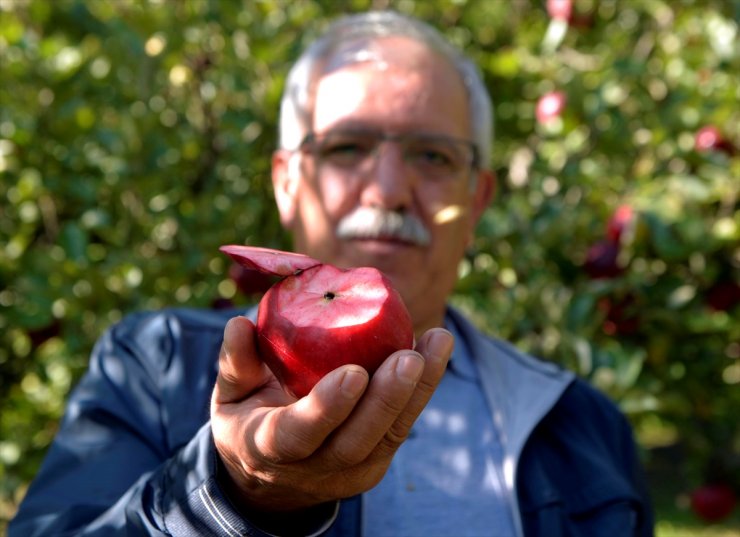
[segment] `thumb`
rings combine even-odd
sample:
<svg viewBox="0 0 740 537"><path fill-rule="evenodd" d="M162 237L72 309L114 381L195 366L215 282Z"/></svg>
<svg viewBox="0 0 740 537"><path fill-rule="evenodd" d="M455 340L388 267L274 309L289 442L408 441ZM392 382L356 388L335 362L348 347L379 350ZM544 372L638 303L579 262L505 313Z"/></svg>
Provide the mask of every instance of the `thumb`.
<svg viewBox="0 0 740 537"><path fill-rule="evenodd" d="M239 316L229 320L224 330L224 338L219 357L219 369L214 392L214 401L221 404L237 402L243 399L268 380L268 370L257 354L255 338L256 333L254 324L245 317Z"/></svg>

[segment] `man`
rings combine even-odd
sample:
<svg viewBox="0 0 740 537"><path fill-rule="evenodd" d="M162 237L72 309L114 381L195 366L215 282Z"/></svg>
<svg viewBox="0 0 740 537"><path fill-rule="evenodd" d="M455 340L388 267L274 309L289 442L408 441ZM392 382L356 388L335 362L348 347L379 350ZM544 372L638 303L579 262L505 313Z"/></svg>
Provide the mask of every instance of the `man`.
<svg viewBox="0 0 740 537"><path fill-rule="evenodd" d="M475 68L428 26L388 11L342 18L302 56L289 76L281 111L281 143L273 158L273 183L282 223L293 232L296 249L335 266L370 265L382 270L400 291L413 318L417 348L392 354L371 379L360 366L346 365L325 376L305 399L289 397L259 358L250 319L188 309L136 315L113 327L95 348L90 370L73 395L59 433L10 530L10 536L73 534L88 535L454 535L459 536L652 535L651 517L628 424L611 403L569 373L521 354L506 344L485 337L445 304L456 280L458 262L493 191L494 178L488 167L491 132L490 100Z"/></svg>

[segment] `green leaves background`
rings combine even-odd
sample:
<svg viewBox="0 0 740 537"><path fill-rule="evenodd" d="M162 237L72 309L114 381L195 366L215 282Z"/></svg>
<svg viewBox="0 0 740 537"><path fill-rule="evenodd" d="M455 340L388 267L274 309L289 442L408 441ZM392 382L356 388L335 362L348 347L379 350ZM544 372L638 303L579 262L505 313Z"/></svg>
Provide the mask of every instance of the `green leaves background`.
<svg viewBox="0 0 740 537"><path fill-rule="evenodd" d="M738 287L740 267L740 158L736 149L740 143L738 0L676 1L576 0L569 24L550 19L543 0L326 1L102 0L0 0L0 405L0 517L9 518L52 437L67 394L84 369L92 344L104 329L130 311L171 306L211 307L218 298L245 305L256 298L238 293L219 244L246 243L279 248L291 246L273 210L269 171L280 91L291 60L337 14L373 7L393 7L430 21L479 62L496 104L494 163L499 179L497 198L484 215L475 244L460 267L461 278L454 301L487 330L528 350L571 367L612 396L629 414L648 459L654 447L680 445L686 456L676 479L687 490L719 473L738 488L740 438L736 424L740 403L740 331ZM632 216L618 242L618 273L605 279L589 276L589 248L606 238L609 219L620 206L630 206ZM537 100L549 91L563 91L568 99L562 116L543 126L534 119ZM724 148L701 152L693 145L697 130L713 124L728 142Z"/></svg>

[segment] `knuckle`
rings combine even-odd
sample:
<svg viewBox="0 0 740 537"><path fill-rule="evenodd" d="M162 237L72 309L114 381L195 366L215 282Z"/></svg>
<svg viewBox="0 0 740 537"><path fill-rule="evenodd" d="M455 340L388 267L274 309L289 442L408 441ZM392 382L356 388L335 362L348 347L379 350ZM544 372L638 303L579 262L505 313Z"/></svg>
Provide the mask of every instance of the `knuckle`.
<svg viewBox="0 0 740 537"><path fill-rule="evenodd" d="M294 431L286 432L282 435L278 442L280 457L283 462L293 462L307 458L313 453L314 449L312 441L304 431Z"/></svg>
<svg viewBox="0 0 740 537"><path fill-rule="evenodd" d="M355 441L343 447L339 447L331 451L331 458L333 461L333 466L336 468L350 468L361 464L367 456L367 451L359 446Z"/></svg>
<svg viewBox="0 0 740 537"><path fill-rule="evenodd" d="M429 396L429 397L433 394L441 379L441 374L433 378L429 378L425 376L421 378L416 387L416 391L420 393L425 396Z"/></svg>
<svg viewBox="0 0 740 537"><path fill-rule="evenodd" d="M394 435L386 435L379 444L378 449L380 452L387 453L393 453L398 450L405 440L407 438Z"/></svg>
<svg viewBox="0 0 740 537"><path fill-rule="evenodd" d="M273 464L284 464L307 458L312 451L310 440L302 428L293 428L281 426L278 413L271 413L260 425L255 431L252 439L255 450L263 460Z"/></svg>
<svg viewBox="0 0 740 537"><path fill-rule="evenodd" d="M337 427L341 422L341 418L334 415L333 409L329 408L326 412L321 412L314 416L314 425L316 430L323 435L327 435Z"/></svg>
<svg viewBox="0 0 740 537"><path fill-rule="evenodd" d="M407 402L407 398L400 400L393 398L388 398L380 397L375 402L375 406L380 415L391 417L399 415L403 410Z"/></svg>
<svg viewBox="0 0 740 537"><path fill-rule="evenodd" d="M409 438L409 429L404 426L394 426L386 433L379 443L379 448L383 451L390 452L394 452Z"/></svg>

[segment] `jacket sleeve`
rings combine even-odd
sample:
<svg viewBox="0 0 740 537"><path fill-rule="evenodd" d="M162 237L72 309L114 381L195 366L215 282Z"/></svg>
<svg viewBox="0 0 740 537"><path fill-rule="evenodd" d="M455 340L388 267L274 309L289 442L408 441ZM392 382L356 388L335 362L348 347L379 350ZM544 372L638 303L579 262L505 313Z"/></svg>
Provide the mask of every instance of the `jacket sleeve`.
<svg viewBox="0 0 740 537"><path fill-rule="evenodd" d="M214 446L208 419L209 403L224 323L196 324L189 331L188 320L160 314L126 321L110 330L98 343L93 352L89 369L71 396L58 433L37 476L8 528L9 537L53 536L184 535L268 535L252 525L228 501L218 484L219 461ZM315 532L327 528L337 514L335 510L319 519Z"/></svg>

